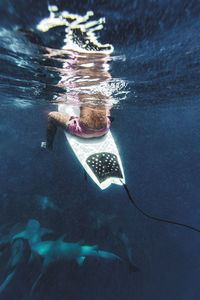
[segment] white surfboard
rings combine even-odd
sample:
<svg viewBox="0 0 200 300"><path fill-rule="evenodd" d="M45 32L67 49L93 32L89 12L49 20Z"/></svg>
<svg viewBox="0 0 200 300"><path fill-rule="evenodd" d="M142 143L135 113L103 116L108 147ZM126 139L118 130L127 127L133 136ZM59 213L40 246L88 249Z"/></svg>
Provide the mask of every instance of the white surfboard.
<svg viewBox="0 0 200 300"><path fill-rule="evenodd" d="M65 135L70 145L79 161L87 173L93 180L102 190L107 188L112 184L120 185L125 184L125 179L124 172L122 164L118 150L115 142L110 130L105 136L98 138L86 139L74 136L65 131ZM79 116L80 112L80 108L73 105L67 104L58 104L58 111L67 114L71 116Z"/></svg>

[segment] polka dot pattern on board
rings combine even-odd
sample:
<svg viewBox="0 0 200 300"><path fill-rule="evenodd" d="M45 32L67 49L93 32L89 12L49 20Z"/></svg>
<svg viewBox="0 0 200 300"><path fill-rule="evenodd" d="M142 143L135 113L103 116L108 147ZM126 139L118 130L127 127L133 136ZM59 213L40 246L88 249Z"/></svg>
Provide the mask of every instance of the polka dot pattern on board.
<svg viewBox="0 0 200 300"><path fill-rule="evenodd" d="M86 161L88 165L98 179L100 183L101 183L107 179L107 178L112 177L123 178L121 170L118 161L117 157L115 154L107 152L102 152L100 153L96 153L88 157Z"/></svg>

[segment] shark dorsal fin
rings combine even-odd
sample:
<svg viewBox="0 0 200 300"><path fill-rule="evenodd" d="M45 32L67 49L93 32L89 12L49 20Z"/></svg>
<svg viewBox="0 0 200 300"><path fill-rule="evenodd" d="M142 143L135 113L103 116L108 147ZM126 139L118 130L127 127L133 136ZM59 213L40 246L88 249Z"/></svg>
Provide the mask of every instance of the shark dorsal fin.
<svg viewBox="0 0 200 300"><path fill-rule="evenodd" d="M84 245L85 244L85 240L81 240L76 243L79 245Z"/></svg>
<svg viewBox="0 0 200 300"><path fill-rule="evenodd" d="M63 240L64 242L64 240L67 236L67 234L64 234L57 240L62 242Z"/></svg>
<svg viewBox="0 0 200 300"><path fill-rule="evenodd" d="M100 247L97 245L96 245L92 246L93 251L94 250L96 250Z"/></svg>

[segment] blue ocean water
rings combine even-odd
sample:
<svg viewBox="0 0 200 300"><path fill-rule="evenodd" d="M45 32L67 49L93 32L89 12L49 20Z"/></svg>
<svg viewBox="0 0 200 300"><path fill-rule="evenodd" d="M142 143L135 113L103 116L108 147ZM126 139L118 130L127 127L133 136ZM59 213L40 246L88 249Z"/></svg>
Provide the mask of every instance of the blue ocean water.
<svg viewBox="0 0 200 300"><path fill-rule="evenodd" d="M98 244L100 249L112 252L125 258L131 253L133 262L141 272L131 272L126 264L90 258L80 267L72 263L56 263L46 273L32 296L28 294L41 269L36 262L19 267L18 273L2 292L1 299L69 299L121 300L140 299L177 300L200 299L199 281L200 262L199 255L200 237L198 233L178 226L157 222L144 217L131 205L123 188L119 186L114 186L102 191L89 179L85 183L83 170L70 149L66 147L63 133L60 131L56 137L54 151L45 153L40 150L40 142L44 140L47 114L50 110L56 110L56 106L50 101L64 91L56 85L60 77L55 69L49 70L46 65L57 69L61 66L52 59L44 59L40 50L41 45L58 50L62 46L63 36L63 28L54 28L46 33L39 32L36 27L41 20L49 15L47 1L13 0L0 3L0 57L1 61L0 88L0 114L1 118L0 133L1 137L0 152L1 163L0 174L1 241L5 240L6 233L15 225L19 227L30 219L37 219L42 226L54 230L54 239L66 233L66 240L73 243L83 239L87 245ZM114 45L113 59L109 62L114 88L111 95L119 102L111 108L115 120L112 125L112 132L118 147L124 168L127 185L137 204L146 212L152 215L187 224L200 228L199 217L200 133L199 72L199 36L199 1L121 1L117 0L103 1L59 1L51 2L67 12L83 15L89 10L93 10L95 19L106 17L104 28L99 34L99 41ZM0 256L1 282L9 255L4 253ZM25 29L32 29L37 35L31 41L30 34L27 38ZM123 243L122 234L126 235L127 243Z"/></svg>

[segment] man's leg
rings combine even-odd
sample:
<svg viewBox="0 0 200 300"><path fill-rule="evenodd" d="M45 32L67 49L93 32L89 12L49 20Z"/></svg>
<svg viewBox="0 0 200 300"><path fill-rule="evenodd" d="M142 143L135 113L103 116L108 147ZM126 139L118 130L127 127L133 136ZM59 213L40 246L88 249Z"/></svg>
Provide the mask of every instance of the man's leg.
<svg viewBox="0 0 200 300"><path fill-rule="evenodd" d="M53 143L54 139L57 129L57 127L60 127L64 129L64 130L67 129L67 124L70 118L70 116L57 112L50 112L48 115L48 120L47 125L46 136L47 140L46 144L46 148L51 149L53 148Z"/></svg>

